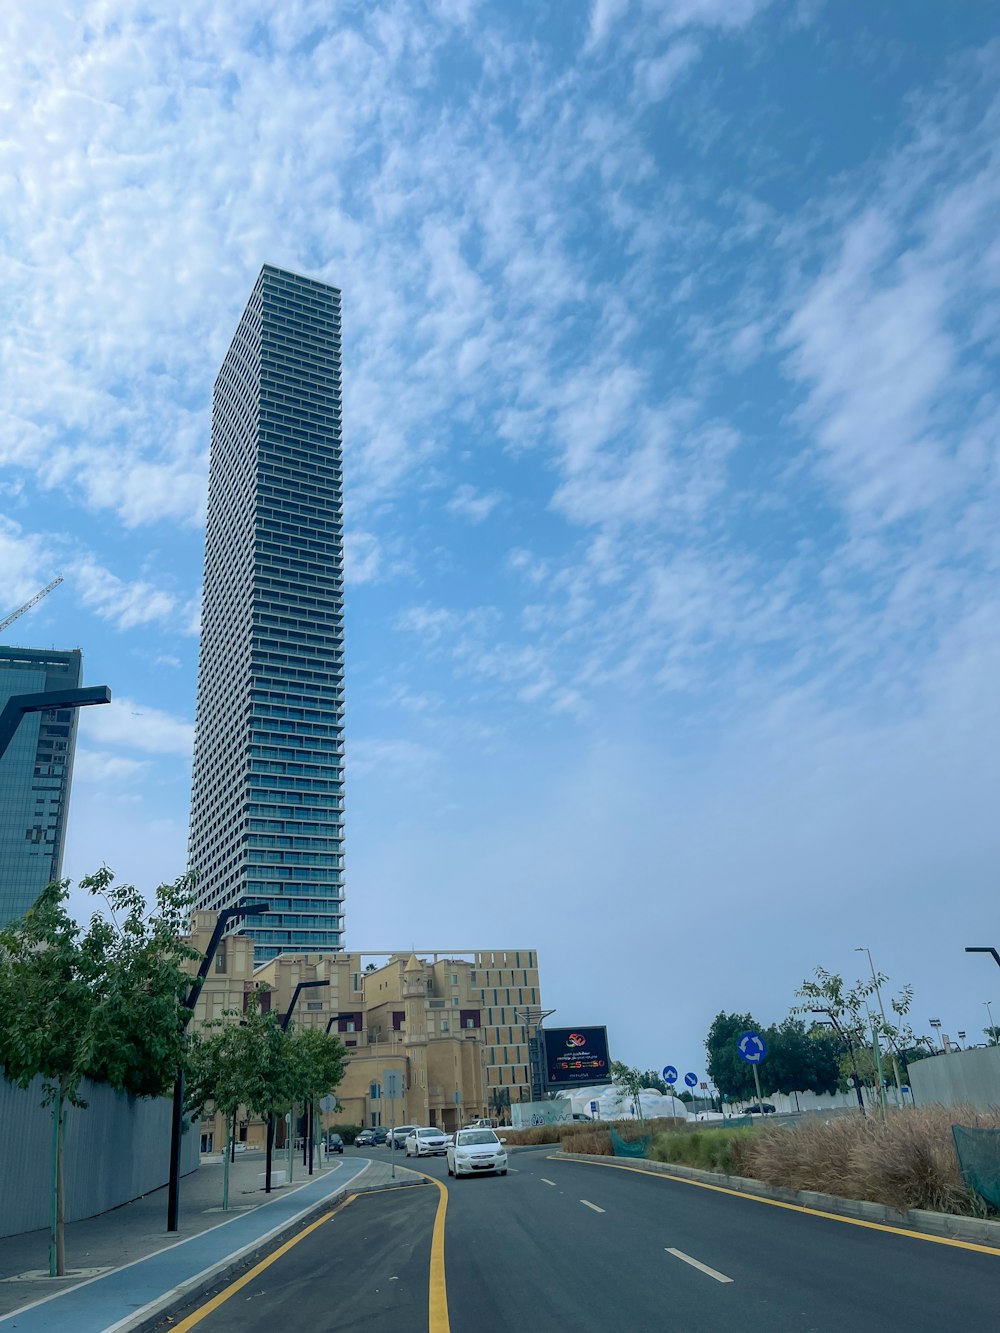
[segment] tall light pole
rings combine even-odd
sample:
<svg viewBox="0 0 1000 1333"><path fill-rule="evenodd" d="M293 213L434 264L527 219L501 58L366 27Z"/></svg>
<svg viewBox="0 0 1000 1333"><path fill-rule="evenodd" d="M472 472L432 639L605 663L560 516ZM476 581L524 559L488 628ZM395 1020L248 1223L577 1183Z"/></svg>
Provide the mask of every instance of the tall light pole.
<svg viewBox="0 0 1000 1333"><path fill-rule="evenodd" d="M4 754L22 719L28 713L111 703L111 692L108 686L86 687L62 689L10 696L0 713L0 757Z"/></svg>
<svg viewBox="0 0 1000 1333"><path fill-rule="evenodd" d="M865 952L868 958L871 974L877 997L882 1021L882 1027L888 1041L889 1039L888 1032L889 1026L887 1021L882 998L880 984L872 959L870 949L864 946L859 946L854 951ZM902 1103L902 1087L896 1049L896 1044L893 1040L890 1044L890 1052L892 1060L898 1100Z"/></svg>
<svg viewBox="0 0 1000 1333"><path fill-rule="evenodd" d="M935 1029L936 1036L940 1041L940 1030L942 1026L942 1021L938 1018L931 1018L929 1021L931 1026Z"/></svg>
<svg viewBox="0 0 1000 1333"><path fill-rule="evenodd" d="M996 1030L993 1021L990 1001L984 1002L988 1012L990 1031L990 1042L994 1045L1000 1044L997 1040Z"/></svg>
<svg viewBox="0 0 1000 1333"><path fill-rule="evenodd" d="M223 909L218 915L209 944L197 974L182 1003L181 1030L185 1031L191 1019L204 983L226 926L233 918L266 914L270 909L269 903L249 903L241 906ZM168 1193L167 1232L178 1231L179 1193L179 1163L182 1127L183 1089L183 1066L179 1066L176 1074L173 1095Z"/></svg>

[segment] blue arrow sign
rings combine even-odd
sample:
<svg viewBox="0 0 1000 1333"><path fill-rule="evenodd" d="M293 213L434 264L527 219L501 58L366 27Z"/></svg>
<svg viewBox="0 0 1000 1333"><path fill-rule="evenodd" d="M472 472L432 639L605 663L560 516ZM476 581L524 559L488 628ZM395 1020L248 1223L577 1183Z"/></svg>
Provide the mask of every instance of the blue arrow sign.
<svg viewBox="0 0 1000 1333"><path fill-rule="evenodd" d="M684 1079L685 1084L690 1088L692 1088L696 1086L698 1082L698 1078L696 1074L688 1072L690 1073L685 1074Z"/></svg>
<svg viewBox="0 0 1000 1333"><path fill-rule="evenodd" d="M678 1071L673 1065L666 1065L662 1071L662 1077L667 1084L671 1084L675 1083L678 1077Z"/></svg>
<svg viewBox="0 0 1000 1333"><path fill-rule="evenodd" d="M758 1064L765 1058L767 1051L766 1045L760 1035L754 1032L747 1032L740 1037L737 1044L739 1057L746 1062L752 1064Z"/></svg>

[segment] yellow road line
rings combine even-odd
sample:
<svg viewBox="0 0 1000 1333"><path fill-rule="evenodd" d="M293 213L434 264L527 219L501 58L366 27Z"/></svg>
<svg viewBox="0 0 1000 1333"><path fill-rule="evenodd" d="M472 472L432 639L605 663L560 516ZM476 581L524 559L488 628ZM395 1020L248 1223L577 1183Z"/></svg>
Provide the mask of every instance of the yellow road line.
<svg viewBox="0 0 1000 1333"><path fill-rule="evenodd" d="M352 1194L342 1201L338 1206L326 1213L276 1250L190 1315L172 1328L174 1333L187 1333L211 1313L222 1305L263 1271L290 1250L308 1235L324 1224L358 1198L358 1194Z"/></svg>
<svg viewBox="0 0 1000 1333"><path fill-rule="evenodd" d="M935 1236L903 1228L846 1216L780 1200L772 1199L709 1183L676 1176L666 1172L656 1172L612 1162L598 1162L581 1159L574 1164L604 1166L697 1187L754 1202L864 1228L880 1231L913 1239L972 1251L1000 1257L1000 1249L958 1239ZM568 1160L549 1157L548 1160Z"/></svg>
<svg viewBox="0 0 1000 1333"><path fill-rule="evenodd" d="M445 1241L445 1223L448 1195L447 1187L434 1176L408 1168L409 1170L434 1184L439 1192L439 1197L432 1234L429 1283L429 1333L450 1333L450 1327L446 1283L444 1247Z"/></svg>

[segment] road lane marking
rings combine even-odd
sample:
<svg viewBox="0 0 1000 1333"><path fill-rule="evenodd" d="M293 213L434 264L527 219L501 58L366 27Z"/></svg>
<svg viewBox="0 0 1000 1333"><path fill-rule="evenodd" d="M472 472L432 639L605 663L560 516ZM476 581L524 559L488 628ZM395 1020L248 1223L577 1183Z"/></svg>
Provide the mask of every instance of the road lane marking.
<svg viewBox="0 0 1000 1333"><path fill-rule="evenodd" d="M439 1197L432 1234L430 1265L428 1307L429 1320L428 1333L450 1333L450 1324L447 1295L445 1265L445 1222L448 1198L448 1191L445 1185L435 1177L411 1168L412 1172L433 1183L439 1192Z"/></svg>
<svg viewBox="0 0 1000 1333"><path fill-rule="evenodd" d="M352 1193L335 1208L327 1212L252 1268L248 1272L225 1288L204 1305L173 1327L172 1333L187 1333L211 1313L227 1301L273 1263L283 1256L302 1240L331 1219L359 1197Z"/></svg>
<svg viewBox="0 0 1000 1333"><path fill-rule="evenodd" d="M543 1177L544 1178L540 1178L542 1182L554 1187L556 1186L556 1182Z"/></svg>
<svg viewBox="0 0 1000 1333"><path fill-rule="evenodd" d="M704 1273L721 1283L732 1283L733 1279L725 1275L678 1249L666 1246L666 1252Z"/></svg>
<svg viewBox="0 0 1000 1333"><path fill-rule="evenodd" d="M655 1172L611 1162L597 1162L580 1158L574 1165L578 1164L622 1170L696 1187L728 1195L751 1202L771 1206L854 1226L888 1233L915 1240L978 1252L1000 1258L1000 1249L985 1245L953 1238L935 1236L903 1228L846 1216L780 1200L771 1199L737 1190L662 1172Z"/></svg>
<svg viewBox="0 0 1000 1333"><path fill-rule="evenodd" d="M580 1202L597 1213L605 1213L604 1209L596 1205L585 1199L581 1199Z"/></svg>

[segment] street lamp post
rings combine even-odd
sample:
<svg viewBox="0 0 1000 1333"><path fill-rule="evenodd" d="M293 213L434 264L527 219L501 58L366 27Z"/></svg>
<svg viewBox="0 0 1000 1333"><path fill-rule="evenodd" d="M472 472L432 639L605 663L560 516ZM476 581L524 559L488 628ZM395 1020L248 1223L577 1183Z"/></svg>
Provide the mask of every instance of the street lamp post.
<svg viewBox="0 0 1000 1333"><path fill-rule="evenodd" d="M875 989L882 1021L882 1029L889 1041L889 1028L882 999L880 983L872 959L870 949L865 946L859 946L854 951L865 952L868 958L872 979ZM896 1050L896 1042L890 1041L890 1054L892 1061L898 1101L902 1103L902 1087Z"/></svg>
<svg viewBox="0 0 1000 1333"><path fill-rule="evenodd" d="M224 909L219 913L209 944L197 974L182 1003L181 1030L185 1031L191 1019L204 983L226 926L233 918L266 914L271 906L267 903L251 903L240 906ZM183 1067L179 1066L175 1077L172 1108L167 1230L175 1233L178 1229L179 1195L179 1162L182 1127L183 1095Z"/></svg>
<svg viewBox="0 0 1000 1333"><path fill-rule="evenodd" d="M24 716L30 712L41 712L62 708L79 708L85 706L107 704L111 702L110 688L106 686L94 686L72 689L61 689L10 696L0 713L0 758L4 754Z"/></svg>
<svg viewBox="0 0 1000 1333"><path fill-rule="evenodd" d="M997 1035L992 1016L991 1006L991 1002L988 1001L984 1002L988 1012L990 1032L990 1043L994 1045L1000 1044L997 1039Z"/></svg>
<svg viewBox="0 0 1000 1333"><path fill-rule="evenodd" d="M940 1041L940 1030L942 1026L942 1021L938 1018L931 1018L929 1021L931 1026L935 1031L936 1035Z"/></svg>

